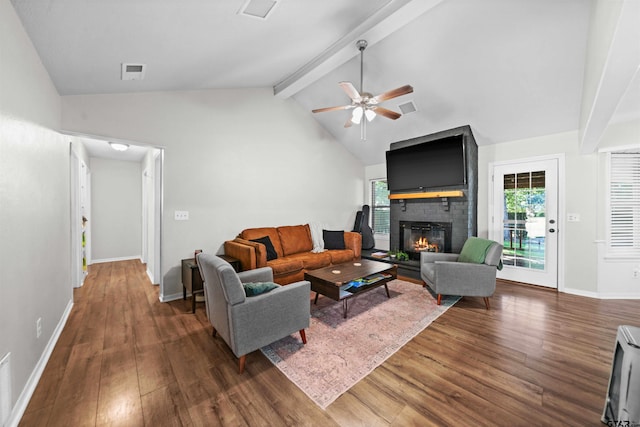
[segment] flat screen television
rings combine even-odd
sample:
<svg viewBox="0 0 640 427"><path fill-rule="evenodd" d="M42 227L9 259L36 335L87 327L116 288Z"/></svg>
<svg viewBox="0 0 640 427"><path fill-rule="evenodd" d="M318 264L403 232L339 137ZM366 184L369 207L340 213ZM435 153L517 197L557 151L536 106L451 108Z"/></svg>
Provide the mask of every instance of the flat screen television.
<svg viewBox="0 0 640 427"><path fill-rule="evenodd" d="M410 146L387 151L386 156L387 180L388 188L391 193L398 193L414 191L423 191L430 188L460 187L467 184L464 142L464 135L461 134L425 142Z"/></svg>

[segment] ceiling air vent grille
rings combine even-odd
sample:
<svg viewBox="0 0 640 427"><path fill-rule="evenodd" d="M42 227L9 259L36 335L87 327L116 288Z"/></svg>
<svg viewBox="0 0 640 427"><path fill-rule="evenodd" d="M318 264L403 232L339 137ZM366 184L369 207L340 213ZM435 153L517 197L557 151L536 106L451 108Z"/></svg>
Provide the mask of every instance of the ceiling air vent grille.
<svg viewBox="0 0 640 427"><path fill-rule="evenodd" d="M410 101L399 105L399 108L402 112L402 114L407 114L412 113L417 111L416 105L415 105L413 101Z"/></svg>
<svg viewBox="0 0 640 427"><path fill-rule="evenodd" d="M146 69L146 65L144 64L126 63L122 63L122 69L121 80L140 80L144 79Z"/></svg>
<svg viewBox="0 0 640 427"><path fill-rule="evenodd" d="M278 0L248 0L239 11L239 14L256 18L266 19L273 10L278 2Z"/></svg>

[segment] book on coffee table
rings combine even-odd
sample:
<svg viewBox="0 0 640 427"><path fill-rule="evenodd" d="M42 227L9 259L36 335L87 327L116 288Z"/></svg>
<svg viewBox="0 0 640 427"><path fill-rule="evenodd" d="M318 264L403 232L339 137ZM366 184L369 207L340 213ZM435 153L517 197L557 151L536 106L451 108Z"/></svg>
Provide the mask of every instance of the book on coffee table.
<svg viewBox="0 0 640 427"><path fill-rule="evenodd" d="M375 258L383 258L388 257L388 252L381 251L377 251L372 253L371 256Z"/></svg>

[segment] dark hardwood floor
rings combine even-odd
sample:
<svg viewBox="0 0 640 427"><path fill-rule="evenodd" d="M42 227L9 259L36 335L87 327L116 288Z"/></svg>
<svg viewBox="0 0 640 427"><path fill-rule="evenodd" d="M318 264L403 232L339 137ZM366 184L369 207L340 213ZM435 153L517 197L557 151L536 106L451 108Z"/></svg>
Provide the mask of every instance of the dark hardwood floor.
<svg viewBox="0 0 640 427"><path fill-rule="evenodd" d="M158 302L158 288L151 285L138 260L92 265L84 286L74 291L75 305L20 424L24 426L95 426L99 425L150 426L305 426L451 426L455 425L556 426L599 426L618 324L640 325L640 300L598 300L500 281L491 302L492 309L487 311L481 298L464 298L395 354L326 409L321 410L258 351L248 354L245 374L237 374L237 361L222 339L212 337L202 302L194 315L189 301Z"/></svg>

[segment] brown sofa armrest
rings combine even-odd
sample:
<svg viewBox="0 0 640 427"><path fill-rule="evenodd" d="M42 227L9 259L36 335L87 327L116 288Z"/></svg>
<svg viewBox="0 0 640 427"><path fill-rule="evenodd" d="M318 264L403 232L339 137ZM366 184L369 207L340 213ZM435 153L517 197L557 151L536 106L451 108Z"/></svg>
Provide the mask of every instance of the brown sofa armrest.
<svg viewBox="0 0 640 427"><path fill-rule="evenodd" d="M345 248L353 250L355 258L361 258L362 241L362 237L358 232L352 232L344 231Z"/></svg>
<svg viewBox="0 0 640 427"><path fill-rule="evenodd" d="M241 271L250 270L261 267L266 266L266 250L263 245L238 238L237 238L232 241L225 241L224 246L225 254L239 260L241 267ZM260 248L257 246L263 246L262 250L264 259L263 265L259 265L260 255Z"/></svg>

